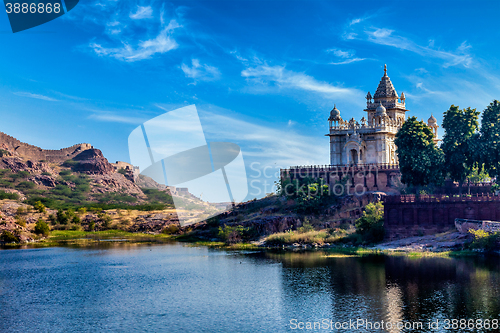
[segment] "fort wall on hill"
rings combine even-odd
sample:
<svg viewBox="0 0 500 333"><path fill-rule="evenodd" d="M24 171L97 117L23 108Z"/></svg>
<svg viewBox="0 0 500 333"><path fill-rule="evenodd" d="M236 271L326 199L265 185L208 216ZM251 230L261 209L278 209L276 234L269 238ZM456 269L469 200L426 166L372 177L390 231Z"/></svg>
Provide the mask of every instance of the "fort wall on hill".
<svg viewBox="0 0 500 333"><path fill-rule="evenodd" d="M41 160L45 160L49 162L61 163L69 159L71 159L83 151L90 149L94 149L92 145L85 143L77 144L70 147L64 148L57 150L48 150L22 142L15 138L0 131L0 148L2 147L27 159L39 161Z"/></svg>

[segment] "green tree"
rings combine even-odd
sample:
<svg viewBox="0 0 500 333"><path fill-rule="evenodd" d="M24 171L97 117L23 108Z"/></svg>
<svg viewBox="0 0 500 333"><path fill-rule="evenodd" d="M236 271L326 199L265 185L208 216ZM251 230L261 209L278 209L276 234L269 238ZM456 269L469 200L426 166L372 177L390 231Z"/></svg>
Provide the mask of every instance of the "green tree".
<svg viewBox="0 0 500 333"><path fill-rule="evenodd" d="M41 219L39 219L35 225L34 232L37 234L45 236L48 236L50 229L48 225Z"/></svg>
<svg viewBox="0 0 500 333"><path fill-rule="evenodd" d="M444 179L443 171L444 157L443 151L436 146L433 141L434 137L431 129L422 121L418 121L416 117L410 117L405 122L396 135L395 143L397 146L397 152L401 174L401 182L407 185L417 187L417 193L419 193L419 187L431 184L441 184Z"/></svg>
<svg viewBox="0 0 500 333"><path fill-rule="evenodd" d="M459 190L462 194L462 185L466 178L471 175L473 168L477 163L477 157L475 153L476 148L474 143L478 141L479 134L477 133L478 127L478 116L480 112L470 108L460 110L458 106L451 105L450 109L444 112L444 116L442 126L445 131L441 147L444 153L445 159L445 166L444 170L453 181L459 182Z"/></svg>
<svg viewBox="0 0 500 333"><path fill-rule="evenodd" d="M487 173L492 177L500 177L500 101L494 100L483 112L482 117L480 135L481 133L479 149L476 150L479 152L480 159L484 164Z"/></svg>
<svg viewBox="0 0 500 333"><path fill-rule="evenodd" d="M372 243L382 241L384 237L385 232L384 227L384 208L382 202L375 203L370 203L366 206L364 211L362 217L357 220L355 225L356 227L356 233L361 236L364 242Z"/></svg>
<svg viewBox="0 0 500 333"><path fill-rule="evenodd" d="M57 222L64 225L68 223L69 219L67 215L63 210L59 209L57 212Z"/></svg>
<svg viewBox="0 0 500 333"><path fill-rule="evenodd" d="M484 164L479 165L481 166L474 166L472 169L470 174L468 175L467 180L468 180L473 183L483 182L489 180L490 178L489 174L487 173L485 169Z"/></svg>
<svg viewBox="0 0 500 333"><path fill-rule="evenodd" d="M10 232L11 231L4 230L0 236L0 241L4 242L5 243L19 243L20 241L19 237Z"/></svg>
<svg viewBox="0 0 500 333"><path fill-rule="evenodd" d="M36 201L34 205L32 206L40 213L45 213L45 209L46 209L45 205L40 201Z"/></svg>

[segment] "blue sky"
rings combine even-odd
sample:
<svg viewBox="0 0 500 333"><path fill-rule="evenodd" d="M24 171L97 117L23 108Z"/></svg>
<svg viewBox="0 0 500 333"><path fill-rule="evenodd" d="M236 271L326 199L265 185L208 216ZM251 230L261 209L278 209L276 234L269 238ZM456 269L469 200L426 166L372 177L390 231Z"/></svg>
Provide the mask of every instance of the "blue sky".
<svg viewBox="0 0 500 333"><path fill-rule="evenodd" d="M405 92L409 114L426 120L432 112L439 121L451 104L483 110L493 99L500 99L499 29L496 16L500 7L497 1L383 1L151 1L83 1L70 12L59 19L26 31L12 34L6 14L0 14L0 37L3 49L0 65L0 108L2 112L0 130L29 143L49 149L57 149L85 141L102 150L110 161L129 160L127 142L129 133L143 122L170 110L193 104L198 108L207 141L229 141L241 145L249 177L262 179L254 169L270 168L274 170L291 165L328 163L327 117L335 102L344 118L362 118L367 90L373 94L383 73L383 65L387 63L389 75L398 93ZM260 196L271 189L258 182L250 194Z"/></svg>

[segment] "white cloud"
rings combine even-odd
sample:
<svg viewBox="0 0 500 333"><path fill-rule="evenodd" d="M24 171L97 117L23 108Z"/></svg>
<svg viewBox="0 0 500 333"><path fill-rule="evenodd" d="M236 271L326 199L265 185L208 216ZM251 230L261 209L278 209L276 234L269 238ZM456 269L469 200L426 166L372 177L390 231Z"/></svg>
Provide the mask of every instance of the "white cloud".
<svg viewBox="0 0 500 333"><path fill-rule="evenodd" d="M106 47L94 42L89 44L90 48L99 56L109 56L123 61L132 62L147 59L158 53L162 54L177 48L178 44L171 36L173 30L180 27L175 20L172 20L167 27L163 28L158 35L154 38L139 42L137 46L134 47L126 42L122 41L122 46L118 47Z"/></svg>
<svg viewBox="0 0 500 333"><path fill-rule="evenodd" d="M275 66L262 65L251 68L248 68L242 71L240 75L257 84L275 84L281 88L298 89L323 94L328 96L351 95L360 93L356 89L340 87L325 82L319 81L312 77L303 73L299 73L288 70L283 66Z"/></svg>
<svg viewBox="0 0 500 333"><path fill-rule="evenodd" d="M137 117L125 116L116 114L111 112L103 112L99 113L96 113L89 116L89 119L94 119L100 121L118 123L132 124L137 125L143 123L143 122L148 119Z"/></svg>
<svg viewBox="0 0 500 333"><path fill-rule="evenodd" d="M350 50L344 51L340 49L334 48L332 48L325 51L332 53L336 56L342 58L350 58L354 55L354 51Z"/></svg>
<svg viewBox="0 0 500 333"><path fill-rule="evenodd" d="M19 96L26 97L43 100L48 101L60 101L58 100L44 95L31 93L27 92L14 92L14 94Z"/></svg>
<svg viewBox="0 0 500 333"><path fill-rule="evenodd" d="M326 52L331 53L332 53L338 58L341 60L332 62L329 64L338 65L347 64L362 61L367 59L365 58L360 58L354 57L355 53L355 51L353 50L349 50L345 51L337 48L333 48L326 50Z"/></svg>
<svg viewBox="0 0 500 333"><path fill-rule="evenodd" d="M163 3L153 2L149 5L141 5L141 1L122 1L112 0L90 1L78 5L79 10L71 15L70 19L79 24L92 24L102 28L102 33L91 39L83 48L101 57L108 57L127 62L132 62L149 59L156 55L164 54L179 47L174 35L177 30L182 27L179 16L174 11L168 18L165 12Z"/></svg>
<svg viewBox="0 0 500 333"><path fill-rule="evenodd" d="M137 10L134 14L130 13L129 17L132 19L137 20L139 20L149 18L153 18L153 11L151 7L152 6L137 6Z"/></svg>
<svg viewBox="0 0 500 333"><path fill-rule="evenodd" d="M187 77L197 80L208 81L218 79L220 76L220 71L215 67L205 64L200 64L200 61L197 59L192 59L192 66L186 65L184 62L181 66L182 70Z"/></svg>
<svg viewBox="0 0 500 333"><path fill-rule="evenodd" d="M420 45L413 41L405 37L398 34L392 29L372 27L363 31L363 32L349 30L349 31L344 32L344 39L353 39L364 40L376 44L394 47L398 49L412 52L420 55L424 57L434 58L443 60L443 67L447 67L461 65L465 67L470 67L472 63L472 57L470 54L470 46L465 41L454 51L444 51L434 47L435 42L431 40L427 46Z"/></svg>

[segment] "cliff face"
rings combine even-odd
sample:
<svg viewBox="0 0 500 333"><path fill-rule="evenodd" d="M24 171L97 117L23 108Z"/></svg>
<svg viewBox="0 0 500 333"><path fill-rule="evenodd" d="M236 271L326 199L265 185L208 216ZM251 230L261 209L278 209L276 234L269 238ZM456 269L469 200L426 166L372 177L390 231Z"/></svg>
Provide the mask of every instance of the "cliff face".
<svg viewBox="0 0 500 333"><path fill-rule="evenodd" d="M94 148L89 144L80 144L58 150L47 150L24 143L0 131L0 169L5 169L16 174L24 172L25 181L33 183L40 190L51 191L58 186L66 186L73 190L76 188L76 184L70 180L61 179L59 175L63 170L68 176L68 171L77 174L84 174L88 177L90 189L86 192L89 200L93 200L92 194L101 194L113 192L134 197L140 202L147 198L139 187L135 184L133 180L117 172L104 156L100 150ZM17 182L8 178L0 181L0 191L4 192L9 188L23 187ZM30 189L30 185L23 185Z"/></svg>
<svg viewBox="0 0 500 333"><path fill-rule="evenodd" d="M103 155L101 151L97 149L92 148L84 151L73 157L73 161L78 162L72 167L73 171L82 172L88 174L99 175L110 174L114 173L115 169L114 168Z"/></svg>

